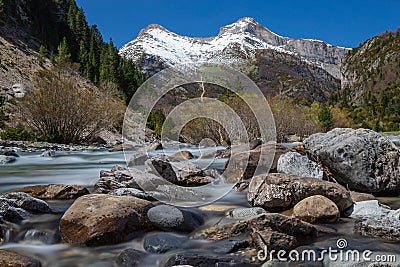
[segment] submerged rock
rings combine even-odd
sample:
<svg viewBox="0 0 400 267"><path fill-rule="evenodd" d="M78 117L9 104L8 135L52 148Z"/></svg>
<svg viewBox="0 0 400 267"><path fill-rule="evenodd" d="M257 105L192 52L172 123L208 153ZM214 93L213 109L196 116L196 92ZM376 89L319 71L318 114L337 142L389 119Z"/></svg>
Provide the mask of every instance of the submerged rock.
<svg viewBox="0 0 400 267"><path fill-rule="evenodd" d="M317 222L320 223L329 223L338 221L340 214L339 210L335 203L329 199L323 196L319 195L315 195L302 200L294 206L293 213L294 216L299 219L311 223Z"/></svg>
<svg viewBox="0 0 400 267"><path fill-rule="evenodd" d="M134 236L137 231L151 229L152 226L147 216L147 211L154 205L147 201L135 197L119 196L114 196L98 194L93 194L79 197L66 212L61 219L60 224L60 233L63 240L68 243L74 245L81 245L94 246L119 243L128 240Z"/></svg>
<svg viewBox="0 0 400 267"><path fill-rule="evenodd" d="M344 185L348 185L351 189L362 192L377 193L396 193L400 188L400 150L391 142L385 137L371 130L365 129L335 129L327 133L320 133L312 135L304 141L305 152L312 158L322 163L324 167L328 168L336 180Z"/></svg>
<svg viewBox="0 0 400 267"><path fill-rule="evenodd" d="M180 249L183 247L184 243L188 241L187 237L181 236L175 235L177 234L167 233L156 233L158 234L147 235L144 240L144 245L143 243L144 249L148 252L158 254L164 253L173 250Z"/></svg>
<svg viewBox="0 0 400 267"><path fill-rule="evenodd" d="M0 266L9 267L40 267L41 265L39 261L30 257L26 256L23 255L16 252L11 251L2 249L0 249Z"/></svg>
<svg viewBox="0 0 400 267"><path fill-rule="evenodd" d="M147 256L145 252L133 249L126 249L119 254L116 260L116 263L118 267L135 267L140 265L140 261L144 259L143 258Z"/></svg>
<svg viewBox="0 0 400 267"><path fill-rule="evenodd" d="M313 161L309 160L307 156L303 156L297 152L289 152L280 156L278 162L277 167L277 171L280 173L290 174L299 176L304 177L309 177L321 179L323 178L323 171L319 165Z"/></svg>
<svg viewBox="0 0 400 267"><path fill-rule="evenodd" d="M237 257L225 255L213 255L206 251L189 251L187 252L179 252L171 254L166 255L161 261L160 267L185 266L207 267L212 266L253 266L249 261L249 260L242 257ZM229 265L223 265L223 263L227 263Z"/></svg>
<svg viewBox="0 0 400 267"><path fill-rule="evenodd" d="M352 191L350 192L353 202L359 202L371 200L376 200L376 199L373 195L365 193L361 193Z"/></svg>
<svg viewBox="0 0 400 267"><path fill-rule="evenodd" d="M15 192L23 192L28 194L33 197L41 199L75 199L79 197L84 195L89 194L88 189L82 186L78 185L72 185L52 184L48 184L50 185L45 185L29 186L18 189L12 190Z"/></svg>
<svg viewBox="0 0 400 267"><path fill-rule="evenodd" d="M268 211L272 211L287 210L295 206L297 203L306 198L315 195L321 195L333 201L338 207L340 212L344 211L352 206L353 203L349 192L341 185L331 182L325 181L315 178L305 178L297 176L285 174L271 173L273 174L254 176L250 183L247 197L250 204L255 207L262 207Z"/></svg>

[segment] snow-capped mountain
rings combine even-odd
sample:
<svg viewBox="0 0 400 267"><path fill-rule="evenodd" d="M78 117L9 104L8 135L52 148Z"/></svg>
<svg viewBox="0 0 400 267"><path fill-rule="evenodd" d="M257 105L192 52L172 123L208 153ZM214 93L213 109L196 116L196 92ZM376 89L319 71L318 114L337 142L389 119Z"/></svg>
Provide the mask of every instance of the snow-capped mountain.
<svg viewBox="0 0 400 267"><path fill-rule="evenodd" d="M298 56L307 62L322 68L329 72L333 77L340 78L340 65L346 53L349 49L330 45L322 41L309 39L295 39L279 36L261 25L251 18L247 17L240 19L236 22L221 28L218 36L207 38L194 38L182 36L171 32L159 25L151 24L140 32L137 38L123 46L120 50L120 55L132 59L145 71L156 72L166 67L181 64L211 63L232 64L247 62L255 57L256 53L261 50L271 50Z"/></svg>

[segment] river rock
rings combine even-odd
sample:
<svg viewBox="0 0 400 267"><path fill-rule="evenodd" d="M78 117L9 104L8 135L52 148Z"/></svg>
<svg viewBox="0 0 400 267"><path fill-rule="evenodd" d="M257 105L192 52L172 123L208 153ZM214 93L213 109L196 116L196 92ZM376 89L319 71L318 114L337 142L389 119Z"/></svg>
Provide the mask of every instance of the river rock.
<svg viewBox="0 0 400 267"><path fill-rule="evenodd" d="M291 174L303 177L309 177L321 179L323 178L323 171L319 165L313 161L309 160L307 156L303 156L297 152L289 152L280 156L278 160L277 167L277 171L280 173Z"/></svg>
<svg viewBox="0 0 400 267"><path fill-rule="evenodd" d="M30 214L19 208L17 208L13 206L7 201L1 198L0 199L0 223L9 222L17 222L23 219Z"/></svg>
<svg viewBox="0 0 400 267"><path fill-rule="evenodd" d="M170 162L166 160L155 158L146 161L145 164L147 168L147 171L156 175L160 175L166 180L174 184L185 186L197 186L206 184L210 183L214 179L211 177L206 175L203 170L196 165L190 162Z"/></svg>
<svg viewBox="0 0 400 267"><path fill-rule="evenodd" d="M49 212L50 210L49 206L48 205L45 201L32 197L29 195L25 193L21 192L10 192L12 193L8 193L1 195L0 194L0 199L2 198L12 202L12 205L18 208L22 208L22 209L33 212Z"/></svg>
<svg viewBox="0 0 400 267"><path fill-rule="evenodd" d="M340 213L338 208L334 202L327 198L323 196L319 195L315 195L310 197L309 197L302 200L295 205L293 211L293 215L300 220L312 223L316 222L321 223L328 223L335 222L339 219Z"/></svg>
<svg viewBox="0 0 400 267"><path fill-rule="evenodd" d="M162 150L163 148L162 144L160 144L162 143L157 141L146 145L145 146L145 150Z"/></svg>
<svg viewBox="0 0 400 267"><path fill-rule="evenodd" d="M173 250L181 249L183 246L188 240L186 237L170 233L158 233L156 234L148 235L145 237L143 246L146 251L151 253L160 254Z"/></svg>
<svg viewBox="0 0 400 267"><path fill-rule="evenodd" d="M48 150L44 151L41 155L41 157L55 157L56 155L55 151L51 150Z"/></svg>
<svg viewBox="0 0 400 267"><path fill-rule="evenodd" d="M243 179L246 180L252 178L258 165L263 166L269 166L272 162L269 172L277 172L277 164L278 160L281 155L291 151L291 150L281 145L277 144L264 144L259 146L252 150L245 152L240 152L235 154L226 162L224 175L226 179L229 183L236 183ZM261 149L266 150L266 155L260 162ZM228 163L231 167L227 169ZM268 169L264 171L267 173Z"/></svg>
<svg viewBox="0 0 400 267"><path fill-rule="evenodd" d="M0 148L0 155L8 156L13 157L19 157L19 155L14 151L9 149L1 150Z"/></svg>
<svg viewBox="0 0 400 267"><path fill-rule="evenodd" d="M94 188L94 193L108 193L116 189L121 188L133 188L137 189L142 190L141 184L147 185L150 190L147 191L157 191L157 186L165 183L162 179L154 174L143 171L136 168L128 168L116 165L109 171L104 170L100 171L100 179L95 183Z"/></svg>
<svg viewBox="0 0 400 267"><path fill-rule="evenodd" d="M172 159L180 161L192 159L194 158L193 154L189 151L185 150L183 150L178 152L171 155L171 157Z"/></svg>
<svg viewBox="0 0 400 267"><path fill-rule="evenodd" d="M253 266L249 261L249 259L245 259L242 257L237 257L225 255L213 255L207 251L189 251L185 252L172 253L165 256L161 261L160 267L185 266L207 267L212 266ZM229 265L223 265L223 263L227 263Z"/></svg>
<svg viewBox="0 0 400 267"><path fill-rule="evenodd" d="M351 214L349 217L354 217L354 218L367 216L374 217L388 216L392 216L394 215L396 211L392 210L388 207L381 204L376 200L367 200L369 201L356 202L353 207Z"/></svg>
<svg viewBox="0 0 400 267"><path fill-rule="evenodd" d="M353 201L354 202L359 202L371 200L376 200L376 198L371 194L357 192L351 191L350 194Z"/></svg>
<svg viewBox="0 0 400 267"><path fill-rule="evenodd" d="M50 185L45 185L29 186L14 190L14 192L23 192L33 197L41 199L75 199L79 197L84 195L89 194L88 189L82 186L78 185L72 185L52 184L48 184Z"/></svg>
<svg viewBox="0 0 400 267"><path fill-rule="evenodd" d="M342 186L338 184L314 178L301 177L292 175L275 173L270 174L254 176L249 185L247 197L250 204L255 207L262 207L268 211L288 210L305 198L315 195L322 195L333 201L338 207L340 212L341 212L351 207L353 203L349 192Z"/></svg>
<svg viewBox="0 0 400 267"><path fill-rule="evenodd" d="M150 209L147 214L149 219L153 224L156 227L162 230L171 230L183 232L190 232L201 226L204 222L203 217L199 213L192 211L182 209L178 209L177 207L166 205L160 205Z"/></svg>
<svg viewBox="0 0 400 267"><path fill-rule="evenodd" d="M376 217L367 216L360 218L355 221L354 229L355 233L357 233L361 235L370 237L379 238L391 241L400 242L400 221L399 214L396 216L374 216Z"/></svg>
<svg viewBox="0 0 400 267"><path fill-rule="evenodd" d="M154 198L148 193L138 189L132 188L118 188L108 193L109 195L120 196L131 196L136 197L141 199L150 200L154 200Z"/></svg>
<svg viewBox="0 0 400 267"><path fill-rule="evenodd" d="M0 155L0 164L2 165L14 162L16 161L16 157L10 156Z"/></svg>
<svg viewBox="0 0 400 267"><path fill-rule="evenodd" d="M135 267L140 265L140 261L144 259L143 258L147 256L145 252L133 249L126 249L119 254L116 260L116 263L118 267Z"/></svg>
<svg viewBox="0 0 400 267"><path fill-rule="evenodd" d="M150 155L142 151L135 153L133 153L129 159L128 166L128 167L132 167L136 166L145 165L145 163L150 157Z"/></svg>
<svg viewBox="0 0 400 267"><path fill-rule="evenodd" d="M251 208L238 208L228 211L227 216L235 220L240 220L247 219L258 216L258 215L268 213L266 210L260 207L255 207Z"/></svg>
<svg viewBox="0 0 400 267"><path fill-rule="evenodd" d="M130 151L134 150L134 146L130 144L124 143L120 144L117 144L114 146L108 149L108 152L113 152L126 151Z"/></svg>
<svg viewBox="0 0 400 267"><path fill-rule="evenodd" d="M40 267L41 265L39 261L30 257L26 256L23 255L16 252L11 251L2 249L0 249L0 266L9 267Z"/></svg>
<svg viewBox="0 0 400 267"><path fill-rule="evenodd" d="M147 216L147 211L154 205L148 201L133 197L122 196L114 196L98 194L92 194L83 196L77 199L61 218L60 225L60 233L63 240L68 243L74 245L80 245L95 246L123 242L133 237L137 231L151 229L152 226Z"/></svg>
<svg viewBox="0 0 400 267"><path fill-rule="evenodd" d="M371 130L365 129L342 129L338 128L326 133L320 133L312 135L304 141L306 153L312 158L322 163L324 167L328 168L336 180L344 185L348 185L351 189L362 192L373 193L396 193L400 188L400 150L391 142L385 137Z"/></svg>

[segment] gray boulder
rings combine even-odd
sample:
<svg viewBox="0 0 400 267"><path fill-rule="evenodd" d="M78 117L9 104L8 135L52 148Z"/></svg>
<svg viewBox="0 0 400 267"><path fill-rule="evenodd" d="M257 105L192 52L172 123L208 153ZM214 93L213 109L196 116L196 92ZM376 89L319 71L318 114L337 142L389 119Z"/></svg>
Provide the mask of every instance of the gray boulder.
<svg viewBox="0 0 400 267"><path fill-rule="evenodd" d="M277 167L277 171L280 173L291 174L303 177L309 177L321 179L323 178L323 171L321 167L316 163L310 160L309 160L307 156L303 156L297 152L289 152L280 156L278 160Z"/></svg>
<svg viewBox="0 0 400 267"><path fill-rule="evenodd" d="M182 209L178 209L177 207L166 205L161 205L152 208L148 211L147 215L149 219L153 224L156 227L163 230L171 230L185 232L190 232L202 225L204 221L202 217L199 213L192 211Z"/></svg>
<svg viewBox="0 0 400 267"><path fill-rule="evenodd" d="M395 193L400 189L400 150L391 142L385 137L371 130L363 129L342 129L338 128L326 133L320 133L312 135L304 141L305 150L309 157L323 164L323 166L329 169L335 179L342 184L347 185L352 189L357 191L364 192Z"/></svg>
<svg viewBox="0 0 400 267"><path fill-rule="evenodd" d="M4 194L0 196L0 200L2 199L7 201L7 202L12 204L15 207L23 209L28 211L35 212L46 212L50 211L50 207L48 205L45 201L32 197L29 195L25 193L21 192L14 192L10 193Z"/></svg>
<svg viewBox="0 0 400 267"><path fill-rule="evenodd" d="M353 204L350 194L344 187L336 183L325 181L315 178L310 178L278 173L272 173L270 174L254 176L250 183L247 197L250 204L255 207L262 207L268 211L275 211L288 210L305 198L315 195L321 195L333 201L338 207L340 212L344 211L351 207Z"/></svg>
<svg viewBox="0 0 400 267"><path fill-rule="evenodd" d="M140 265L140 261L148 255L145 252L133 249L126 249L119 254L116 260L116 262L117 266L122 267L135 267Z"/></svg>

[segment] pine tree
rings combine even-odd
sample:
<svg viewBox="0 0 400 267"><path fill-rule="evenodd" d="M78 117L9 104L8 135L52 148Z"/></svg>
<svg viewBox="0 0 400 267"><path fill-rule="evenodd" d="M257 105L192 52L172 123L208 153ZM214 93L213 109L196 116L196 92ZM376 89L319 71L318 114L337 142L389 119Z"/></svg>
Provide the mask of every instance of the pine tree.
<svg viewBox="0 0 400 267"><path fill-rule="evenodd" d="M71 57L71 53L70 55L66 37L64 37L62 41L60 43L58 47L58 53L55 59L55 60L58 64L62 64L67 62L70 61Z"/></svg>
<svg viewBox="0 0 400 267"><path fill-rule="evenodd" d="M321 127L324 131L328 131L330 128L332 124L332 121L333 117L331 112L328 106L324 104L322 104L319 111L318 116L318 122Z"/></svg>
<svg viewBox="0 0 400 267"><path fill-rule="evenodd" d="M41 45L39 49L38 60L40 62L38 63L42 65L45 61L46 57L48 56L48 52L47 48L43 45Z"/></svg>

